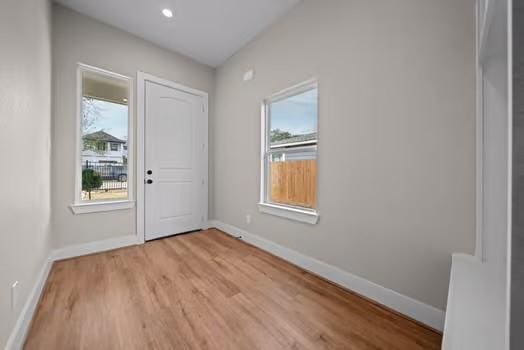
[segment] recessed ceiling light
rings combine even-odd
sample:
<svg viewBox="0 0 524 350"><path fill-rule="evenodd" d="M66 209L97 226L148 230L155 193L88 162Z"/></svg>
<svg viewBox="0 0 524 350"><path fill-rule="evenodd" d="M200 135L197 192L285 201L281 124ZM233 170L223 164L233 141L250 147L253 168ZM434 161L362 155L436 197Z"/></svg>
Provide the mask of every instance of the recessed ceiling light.
<svg viewBox="0 0 524 350"><path fill-rule="evenodd" d="M173 12L169 9L166 8L162 10L162 14L166 17L168 18L172 18L173 16Z"/></svg>
<svg viewBox="0 0 524 350"><path fill-rule="evenodd" d="M124 101L122 102L128 102L128 99L126 98L121 99Z"/></svg>

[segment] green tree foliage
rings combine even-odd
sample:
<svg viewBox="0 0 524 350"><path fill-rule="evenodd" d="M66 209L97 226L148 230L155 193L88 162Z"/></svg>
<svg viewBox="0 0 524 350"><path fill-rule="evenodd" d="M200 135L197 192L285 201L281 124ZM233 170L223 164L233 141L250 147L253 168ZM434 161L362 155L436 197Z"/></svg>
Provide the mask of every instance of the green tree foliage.
<svg viewBox="0 0 524 350"><path fill-rule="evenodd" d="M283 131L279 129L274 129L270 131L270 141L273 142L284 140L288 139L294 136L290 133L286 131Z"/></svg>
<svg viewBox="0 0 524 350"><path fill-rule="evenodd" d="M82 189L83 191L87 191L89 195L89 200L91 200L91 192L92 190L100 188L102 186L103 182L101 175L99 173L92 169L84 169L82 172Z"/></svg>

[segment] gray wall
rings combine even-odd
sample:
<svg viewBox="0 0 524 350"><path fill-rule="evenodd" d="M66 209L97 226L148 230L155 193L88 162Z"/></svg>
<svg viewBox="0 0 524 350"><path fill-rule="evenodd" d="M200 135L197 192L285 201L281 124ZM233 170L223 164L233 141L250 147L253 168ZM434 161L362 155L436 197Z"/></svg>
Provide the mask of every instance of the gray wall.
<svg viewBox="0 0 524 350"><path fill-rule="evenodd" d="M50 9L47 0L1 0L0 5L0 160L1 167L0 176L0 224L0 348L3 348L49 252L50 188L51 90L51 66ZM19 281L18 302L14 311L10 308L10 288L15 279Z"/></svg>
<svg viewBox="0 0 524 350"><path fill-rule="evenodd" d="M214 70L185 57L160 48L141 39L60 6L53 5L53 129L52 188L53 192L52 207L52 227L55 247L59 247L99 240L136 233L136 209L81 215L73 215L69 207L74 201L76 104L76 67L79 62L99 67L135 78L138 70L153 74L210 93L210 109L213 105ZM210 115L210 127L212 127L212 115Z"/></svg>
<svg viewBox="0 0 524 350"><path fill-rule="evenodd" d="M379 284L439 308L445 309L452 252L473 253L475 213L475 14L473 0L420 1L416 0L384 1L331 0L328 7L323 1L306 0L288 15L231 58L217 71L215 120L213 129L214 145L211 156L214 161L214 217L297 251L346 270ZM319 148L319 193L320 223L313 226L259 213L256 205L259 198L260 103L266 96L311 77L317 77L320 85ZM256 70L255 80L247 83L242 82L242 75L249 67ZM245 213L252 214L252 224L246 225Z"/></svg>
<svg viewBox="0 0 524 350"><path fill-rule="evenodd" d="M513 212L512 235L512 254L511 303L511 349L524 349L524 233L524 4L520 2L514 2L513 9L513 121Z"/></svg>

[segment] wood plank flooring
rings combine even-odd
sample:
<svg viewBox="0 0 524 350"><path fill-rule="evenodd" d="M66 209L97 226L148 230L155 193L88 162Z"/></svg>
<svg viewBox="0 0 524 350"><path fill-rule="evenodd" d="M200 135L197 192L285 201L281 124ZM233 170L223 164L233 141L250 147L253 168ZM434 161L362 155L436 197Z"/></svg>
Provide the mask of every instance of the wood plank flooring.
<svg viewBox="0 0 524 350"><path fill-rule="evenodd" d="M143 245L57 262L53 266L25 344L25 349L246 349L440 349L441 335L352 293L344 290L269 254L226 235L219 231L213 229L151 242Z"/></svg>

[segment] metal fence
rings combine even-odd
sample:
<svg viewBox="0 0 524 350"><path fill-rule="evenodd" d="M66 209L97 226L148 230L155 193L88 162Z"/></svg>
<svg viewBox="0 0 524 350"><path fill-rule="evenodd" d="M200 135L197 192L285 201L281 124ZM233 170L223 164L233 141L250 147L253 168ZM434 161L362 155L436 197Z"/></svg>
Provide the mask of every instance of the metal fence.
<svg viewBox="0 0 524 350"><path fill-rule="evenodd" d="M117 163L101 163L88 161L86 160L82 165L82 170L91 169L95 171L101 175L103 182L102 186L97 190L103 190L107 191L112 190L120 190L127 189L128 168L127 164Z"/></svg>

